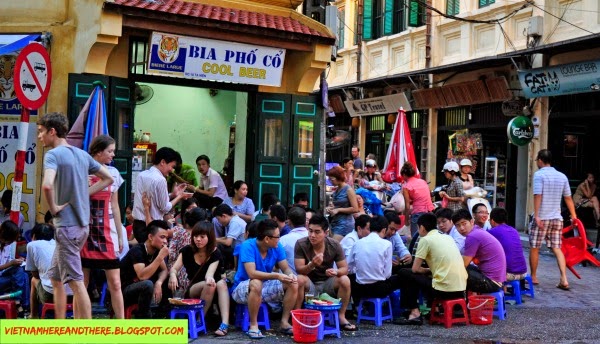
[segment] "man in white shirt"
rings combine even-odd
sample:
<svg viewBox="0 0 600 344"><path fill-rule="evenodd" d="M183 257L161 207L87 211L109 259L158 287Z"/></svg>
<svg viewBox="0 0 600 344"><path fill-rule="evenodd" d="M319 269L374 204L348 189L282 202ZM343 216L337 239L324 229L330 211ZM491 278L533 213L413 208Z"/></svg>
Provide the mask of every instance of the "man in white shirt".
<svg viewBox="0 0 600 344"><path fill-rule="evenodd" d="M179 201L191 197L191 193L184 193L187 184L180 184L174 188L173 192L170 196L167 186L166 178L173 170L178 159L180 159L180 154L171 148L167 147L161 147L156 153L154 157L153 166L149 169L140 173L136 180L136 185L134 195L134 205L132 214L134 219L133 226L133 234L138 243L143 243L146 241L148 234L146 227L146 220L143 199L144 193L149 197L151 202L149 211L152 220L164 220L164 215L168 213Z"/></svg>
<svg viewBox="0 0 600 344"><path fill-rule="evenodd" d="M355 230L346 235L340 242L345 254L347 260L351 251L351 250L355 244L360 239L369 235L370 231L370 226L371 216L362 214L355 219ZM349 272L352 273L352 271Z"/></svg>
<svg viewBox="0 0 600 344"><path fill-rule="evenodd" d="M286 235L281 237L279 243L284 247L286 254L286 258L288 262L288 265L292 271L296 274L294 255L294 250L296 242L300 239L308 236L308 231L305 226L306 218L306 214L305 210L299 207L292 207L288 213L288 220L292 228L290 232Z"/></svg>
<svg viewBox="0 0 600 344"><path fill-rule="evenodd" d="M207 209L212 209L222 203L228 196L226 187L220 175L210 167L210 160L208 156L204 155L199 155L196 160L196 163L198 170L201 174L201 180L200 185L197 189L196 187L194 196L198 201L198 206Z"/></svg>
<svg viewBox="0 0 600 344"><path fill-rule="evenodd" d="M51 225L45 224L36 224L32 229L32 241L27 244L27 257L25 270L32 273L30 302L31 308L31 318L38 318L38 310L40 305L44 303L53 303L53 289L48 270L50 268L52 257L56 247L56 243L54 239L54 229ZM68 297L68 303L72 303L71 299L72 293L70 288L67 284L64 289Z"/></svg>

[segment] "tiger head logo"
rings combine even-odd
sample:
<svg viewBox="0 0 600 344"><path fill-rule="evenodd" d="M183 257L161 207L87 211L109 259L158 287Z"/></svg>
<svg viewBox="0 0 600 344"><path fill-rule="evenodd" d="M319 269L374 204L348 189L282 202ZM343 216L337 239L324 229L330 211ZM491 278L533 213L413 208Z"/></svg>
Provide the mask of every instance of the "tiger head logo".
<svg viewBox="0 0 600 344"><path fill-rule="evenodd" d="M170 63L175 61L178 57L179 52L179 48L178 37L168 36L162 36L159 44L158 55L161 61L165 63Z"/></svg>
<svg viewBox="0 0 600 344"><path fill-rule="evenodd" d="M0 55L0 100L13 100L16 96L14 85L14 68L16 61L17 55Z"/></svg>

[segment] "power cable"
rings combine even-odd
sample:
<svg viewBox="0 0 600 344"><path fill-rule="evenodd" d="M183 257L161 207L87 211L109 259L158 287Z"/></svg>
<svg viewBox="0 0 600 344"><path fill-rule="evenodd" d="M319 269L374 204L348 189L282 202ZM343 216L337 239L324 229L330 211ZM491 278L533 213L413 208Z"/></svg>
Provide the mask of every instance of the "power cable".
<svg viewBox="0 0 600 344"><path fill-rule="evenodd" d="M561 21L566 23L585 32L592 34L597 34L593 32L583 28L577 25L563 19L561 18L563 17L558 17L552 13L540 7L533 2L533 0L526 0L528 4L532 5L533 6L551 16L557 19L559 19L559 23ZM564 12L563 15L564 17Z"/></svg>

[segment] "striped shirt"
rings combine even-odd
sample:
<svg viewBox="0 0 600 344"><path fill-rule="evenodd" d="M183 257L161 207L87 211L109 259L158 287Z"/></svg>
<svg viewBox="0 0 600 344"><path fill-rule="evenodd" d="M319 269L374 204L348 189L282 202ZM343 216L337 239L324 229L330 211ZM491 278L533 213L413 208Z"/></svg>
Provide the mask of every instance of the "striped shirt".
<svg viewBox="0 0 600 344"><path fill-rule="evenodd" d="M142 197L145 191L151 200L150 213L152 220L163 220L163 216L171 210L172 206L170 202L166 179L164 175L153 165L150 169L140 172L136 180L136 184L134 198L134 205L132 215L135 220L145 221L145 215Z"/></svg>
<svg viewBox="0 0 600 344"><path fill-rule="evenodd" d="M567 177L562 173L557 171L554 167L548 166L540 169L534 173L533 182L533 191L534 195L541 195L541 204L538 213L538 217L542 220L549 220L558 219L562 220L561 211L561 201L563 197L571 196L570 188Z"/></svg>

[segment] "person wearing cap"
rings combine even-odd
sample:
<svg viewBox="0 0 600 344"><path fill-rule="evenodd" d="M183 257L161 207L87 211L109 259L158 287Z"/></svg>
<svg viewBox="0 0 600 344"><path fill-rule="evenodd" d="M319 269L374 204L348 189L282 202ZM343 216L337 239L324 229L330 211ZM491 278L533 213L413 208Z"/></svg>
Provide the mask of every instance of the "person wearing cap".
<svg viewBox="0 0 600 344"><path fill-rule="evenodd" d="M366 170L364 176L361 182L361 186L369 190L373 190L377 191L381 189L385 184L381 176L380 172L377 171L377 165L374 159L369 159L365 161ZM374 181L378 182L379 186L375 186L370 182Z"/></svg>
<svg viewBox="0 0 600 344"><path fill-rule="evenodd" d="M442 171L447 179L448 179L449 183L445 188L445 190L438 193L443 200L443 206L452 210L455 211L465 208L464 199L464 191L462 183L459 177L459 165L455 162L451 161L446 163L443 168Z"/></svg>
<svg viewBox="0 0 600 344"><path fill-rule="evenodd" d="M463 188L463 190L468 190L474 187L474 182L471 174L470 174L472 170L472 161L466 158L460 161L460 175L459 177L462 182Z"/></svg>

